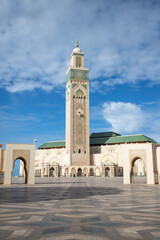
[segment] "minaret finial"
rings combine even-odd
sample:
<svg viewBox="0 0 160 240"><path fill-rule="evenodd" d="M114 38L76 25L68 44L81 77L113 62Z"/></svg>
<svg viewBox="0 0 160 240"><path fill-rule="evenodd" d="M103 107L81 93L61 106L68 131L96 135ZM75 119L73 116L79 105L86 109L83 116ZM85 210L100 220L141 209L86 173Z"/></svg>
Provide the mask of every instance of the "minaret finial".
<svg viewBox="0 0 160 240"><path fill-rule="evenodd" d="M79 47L78 40L76 42L76 47Z"/></svg>

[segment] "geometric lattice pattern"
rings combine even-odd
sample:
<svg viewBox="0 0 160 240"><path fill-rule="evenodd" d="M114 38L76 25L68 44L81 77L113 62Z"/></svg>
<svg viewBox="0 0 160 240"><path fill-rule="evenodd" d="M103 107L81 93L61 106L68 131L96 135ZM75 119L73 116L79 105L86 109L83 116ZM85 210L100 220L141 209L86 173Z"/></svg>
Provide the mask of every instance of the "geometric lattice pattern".
<svg viewBox="0 0 160 240"><path fill-rule="evenodd" d="M97 177L83 178L52 178L36 179L37 184L32 186L19 184L8 186L0 185L0 239L14 239L18 240L27 239L38 239L42 240L47 239L67 240L76 239L90 240L99 239L113 239L117 240L140 239L150 240L155 239L160 239L160 185L155 185L151 186L140 183L129 185L122 185L122 178L103 178Z"/></svg>

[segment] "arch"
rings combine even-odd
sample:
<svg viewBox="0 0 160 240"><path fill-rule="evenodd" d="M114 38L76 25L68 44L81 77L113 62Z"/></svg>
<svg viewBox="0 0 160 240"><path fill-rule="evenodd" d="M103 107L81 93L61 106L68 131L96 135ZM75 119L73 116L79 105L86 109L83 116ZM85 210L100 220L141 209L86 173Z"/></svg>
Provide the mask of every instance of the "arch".
<svg viewBox="0 0 160 240"><path fill-rule="evenodd" d="M100 176L100 169L98 168L96 168L95 171L96 176Z"/></svg>
<svg viewBox="0 0 160 240"><path fill-rule="evenodd" d="M96 147L94 150L95 155L96 154L101 153L101 148L100 147Z"/></svg>
<svg viewBox="0 0 160 240"><path fill-rule="evenodd" d="M15 162L18 160L20 160L20 165L21 175L20 173L21 177L24 177L24 183L27 184L28 182L28 173L26 165L26 161L23 157L19 156L21 157L17 157L17 158L13 160L12 169L12 173L15 165ZM12 180L11 183L13 183Z"/></svg>
<svg viewBox="0 0 160 240"><path fill-rule="evenodd" d="M90 168L90 176L94 176L94 169L92 168Z"/></svg>
<svg viewBox="0 0 160 240"><path fill-rule="evenodd" d="M25 179L25 183L32 184L36 183L35 182L35 144L6 144L6 150L5 165L4 184L11 184L11 177L13 169L14 162L18 159L22 160L24 163L24 168L26 175Z"/></svg>
<svg viewBox="0 0 160 240"><path fill-rule="evenodd" d="M60 159L56 157L52 157L49 161L49 164L52 165L58 165L60 161Z"/></svg>
<svg viewBox="0 0 160 240"><path fill-rule="evenodd" d="M36 160L35 163L35 167L40 167L41 166L41 162L38 160Z"/></svg>
<svg viewBox="0 0 160 240"><path fill-rule="evenodd" d="M105 169L105 177L110 177L110 169L111 168L107 167Z"/></svg>
<svg viewBox="0 0 160 240"><path fill-rule="evenodd" d="M82 177L82 169L80 168L78 168L77 172L77 176L80 177Z"/></svg>
<svg viewBox="0 0 160 240"><path fill-rule="evenodd" d="M135 157L131 160L130 178L130 183L141 182L146 183L146 178L142 180L143 179L138 178L140 179L137 178L140 177L146 177L145 163L143 159L141 157L137 156ZM141 181L136 181L139 180Z"/></svg>
<svg viewBox="0 0 160 240"><path fill-rule="evenodd" d="M50 177L54 177L55 175L55 171L54 167L51 167L50 170L49 175Z"/></svg>
<svg viewBox="0 0 160 240"><path fill-rule="evenodd" d="M80 89L79 88L76 92L76 94L77 96L79 92L81 94L79 95L83 95L83 91Z"/></svg>
<svg viewBox="0 0 160 240"><path fill-rule="evenodd" d="M154 184L158 183L157 172L157 161L155 152L156 148L156 145L148 142L149 143L133 144L126 144L124 149L123 150L123 175L124 176L123 179L124 184L129 184L134 180L132 179L133 173L133 168L132 168L134 164L137 159L142 159L144 162L145 166L146 180L147 184Z"/></svg>
<svg viewBox="0 0 160 240"><path fill-rule="evenodd" d="M58 172L60 178L62 175L62 167L59 167L59 174Z"/></svg>
<svg viewBox="0 0 160 240"><path fill-rule="evenodd" d="M35 163L35 177L41 177L41 162L38 160L36 160Z"/></svg>
<svg viewBox="0 0 160 240"><path fill-rule="evenodd" d="M101 163L107 165L112 165L116 163L116 160L114 156L110 154L107 154L103 156L101 160Z"/></svg>
<svg viewBox="0 0 160 240"><path fill-rule="evenodd" d="M37 169L35 169L35 177L41 177L41 169L39 168Z"/></svg>
<svg viewBox="0 0 160 240"><path fill-rule="evenodd" d="M76 175L76 170L77 169L73 168L72 167L71 172L72 177L75 177Z"/></svg>
<svg viewBox="0 0 160 240"><path fill-rule="evenodd" d="M67 167L65 170L65 177L69 177L68 176L69 171Z"/></svg>
<svg viewBox="0 0 160 240"><path fill-rule="evenodd" d="M83 170L83 175L86 177L88 177L88 170L89 169L85 168Z"/></svg>

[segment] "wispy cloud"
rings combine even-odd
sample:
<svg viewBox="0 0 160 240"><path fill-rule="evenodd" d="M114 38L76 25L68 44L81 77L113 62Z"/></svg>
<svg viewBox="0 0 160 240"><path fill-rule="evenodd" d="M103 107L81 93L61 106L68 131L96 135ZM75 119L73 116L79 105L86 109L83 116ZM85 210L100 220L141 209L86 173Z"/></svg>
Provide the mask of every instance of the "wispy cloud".
<svg viewBox="0 0 160 240"><path fill-rule="evenodd" d="M119 132L127 133L131 133L139 131L143 126L145 121L145 115L141 108L135 104L131 103L115 102L110 102L108 103L104 103L103 106L103 113L105 120L111 124L112 128L112 130Z"/></svg>
<svg viewBox="0 0 160 240"><path fill-rule="evenodd" d="M1 115L0 122L0 129L1 133L6 133L10 132L15 133L31 131L31 128L34 128L35 125L35 127L34 131L35 131L40 128L36 127L39 126L47 125L49 123L47 122L52 122L55 117L48 112L44 112L44 110L41 114L35 113L18 113L14 112L14 108L6 108L6 106L1 106L0 109L0 117Z"/></svg>
<svg viewBox="0 0 160 240"><path fill-rule="evenodd" d="M137 134L142 133L154 138L158 141L160 141L160 137L158 133L159 131L160 133L160 112L155 113L153 114L151 110L145 110L143 109L143 105L141 106L134 103L124 102L106 102L103 104L103 108L102 110L103 116L107 123L110 124L110 129L113 131L123 134Z"/></svg>
<svg viewBox="0 0 160 240"><path fill-rule="evenodd" d="M118 84L129 83L134 84L140 81L149 81L151 85L160 83L160 32L159 28L160 16L160 1L130 0L118 0L109 1L104 0L96 1L53 0L42 0L36 1L30 0L18 1L1 0L0 17L0 86L10 92L26 91L31 91L37 88L48 91L54 88L61 87L65 81L65 73L69 65L69 57L75 40L79 39L80 47L86 52L86 65L90 67L90 78L97 86L96 82L98 78L102 78L103 80L99 88L103 88L104 86L111 87Z"/></svg>
<svg viewBox="0 0 160 240"><path fill-rule="evenodd" d="M15 108L5 106L0 106L0 136L2 143L8 143L6 142L15 143L33 143L34 138L38 138L37 146L39 146L43 143L47 141L57 140L64 139L64 127L58 128L56 124L55 117L54 115L50 114L50 112L46 112L42 111L41 113L19 113L15 112Z"/></svg>

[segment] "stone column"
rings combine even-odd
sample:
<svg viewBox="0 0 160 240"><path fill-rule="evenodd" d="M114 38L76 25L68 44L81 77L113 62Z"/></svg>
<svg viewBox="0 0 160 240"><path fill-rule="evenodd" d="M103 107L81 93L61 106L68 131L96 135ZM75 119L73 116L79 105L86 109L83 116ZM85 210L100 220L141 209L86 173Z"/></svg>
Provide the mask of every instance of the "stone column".
<svg viewBox="0 0 160 240"><path fill-rule="evenodd" d="M5 171L4 180L4 184L11 184L11 178L12 164L13 164L12 161L12 150L9 149L8 145L6 145L6 152L5 167Z"/></svg>
<svg viewBox="0 0 160 240"><path fill-rule="evenodd" d="M43 166L45 167L45 176L49 175L48 174L48 166L47 165Z"/></svg>
<svg viewBox="0 0 160 240"><path fill-rule="evenodd" d="M102 169L102 174L101 172L103 178L104 176L105 178L105 166L103 164Z"/></svg>
<svg viewBox="0 0 160 240"><path fill-rule="evenodd" d="M56 166L56 175L54 176L58 177L58 166Z"/></svg>
<svg viewBox="0 0 160 240"><path fill-rule="evenodd" d="M160 183L160 143L159 146L158 146L156 151L157 153L157 165L158 171L159 185Z"/></svg>
<svg viewBox="0 0 160 240"><path fill-rule="evenodd" d="M4 145L0 144L0 172L2 169L1 170L2 161L2 151L1 147Z"/></svg>
<svg viewBox="0 0 160 240"><path fill-rule="evenodd" d="M48 172L47 174L49 178L50 176L50 165L47 166Z"/></svg>
<svg viewBox="0 0 160 240"><path fill-rule="evenodd" d="M123 183L126 184L130 184L130 173L131 169L130 164L129 154L129 150L127 148L123 148Z"/></svg>
<svg viewBox="0 0 160 240"><path fill-rule="evenodd" d="M35 184L35 145L32 145L30 151L30 160L28 166L29 171L28 172L28 184Z"/></svg>
<svg viewBox="0 0 160 240"><path fill-rule="evenodd" d="M62 168L62 176L65 176L65 168Z"/></svg>
<svg viewBox="0 0 160 240"><path fill-rule="evenodd" d="M110 177L114 177L114 166L111 166L110 169L110 174L111 172Z"/></svg>
<svg viewBox="0 0 160 240"><path fill-rule="evenodd" d="M72 177L72 173L70 168L68 168L68 177Z"/></svg>
<svg viewBox="0 0 160 240"><path fill-rule="evenodd" d="M152 143L148 143L147 145L146 152L146 163L147 167L146 165L147 171L147 184L153 184L155 183L154 180L153 164L153 154Z"/></svg>
<svg viewBox="0 0 160 240"><path fill-rule="evenodd" d="M43 170L44 169L42 165L41 170L41 177L44 177Z"/></svg>

